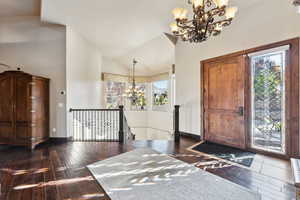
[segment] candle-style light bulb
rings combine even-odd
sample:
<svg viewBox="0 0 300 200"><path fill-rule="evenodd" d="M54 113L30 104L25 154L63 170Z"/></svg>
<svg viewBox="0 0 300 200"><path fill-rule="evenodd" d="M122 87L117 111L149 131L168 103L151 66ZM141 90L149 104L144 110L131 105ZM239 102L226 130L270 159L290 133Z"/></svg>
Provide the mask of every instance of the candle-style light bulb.
<svg viewBox="0 0 300 200"><path fill-rule="evenodd" d="M176 20L181 19L186 19L187 15L187 11L188 13L187 9L181 8L175 8L172 12L174 16L174 17Z"/></svg>
<svg viewBox="0 0 300 200"><path fill-rule="evenodd" d="M178 27L176 22L174 22L170 24L171 31L174 32L178 32L179 31L179 27Z"/></svg>
<svg viewBox="0 0 300 200"><path fill-rule="evenodd" d="M196 8L203 7L204 1L202 0L192 0L193 6Z"/></svg>
<svg viewBox="0 0 300 200"><path fill-rule="evenodd" d="M217 7L221 7L229 5L228 4L229 0L214 0L214 1L217 6Z"/></svg>
<svg viewBox="0 0 300 200"><path fill-rule="evenodd" d="M238 8L236 7L231 7L226 9L226 14L225 15L227 19L229 19L234 18L238 10Z"/></svg>

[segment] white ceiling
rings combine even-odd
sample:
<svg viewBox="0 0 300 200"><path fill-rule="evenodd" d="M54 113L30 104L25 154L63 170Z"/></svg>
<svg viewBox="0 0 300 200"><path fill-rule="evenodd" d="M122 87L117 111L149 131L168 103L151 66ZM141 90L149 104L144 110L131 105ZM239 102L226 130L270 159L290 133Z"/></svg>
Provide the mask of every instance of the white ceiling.
<svg viewBox="0 0 300 200"><path fill-rule="evenodd" d="M38 16L40 15L41 5L41 0L0 0L0 17L22 16Z"/></svg>
<svg viewBox="0 0 300 200"><path fill-rule="evenodd" d="M169 32L169 25L173 20L171 12L175 7L187 7L187 0L119 0L119 1L105 0L42 0L42 7L41 16L44 21L70 26L74 30L80 33L87 39L98 46L103 55L129 68L131 67L132 59L135 58L140 62L138 68L140 72L146 72L151 74L166 71L174 62L175 47L164 34L164 32ZM37 15L40 5L39 0L1 0L0 5L0 16L21 15ZM259 6L260 3L267 0L231 0L230 3L239 7L239 12L243 13L248 12L252 6ZM238 15L236 20L239 20Z"/></svg>
<svg viewBox="0 0 300 200"><path fill-rule="evenodd" d="M87 39L97 45L104 56L108 57L125 66L130 67L134 57L140 61L138 70L141 72L147 71L147 73L156 73L171 67L174 62L175 47L164 34L164 32L169 32L169 25L172 20L171 10L176 7L181 0L155 0L151 1L139 0L116 1L106 0L89 0L88 2L83 0L44 0L42 8L42 19L49 22L58 23L71 26L75 30L81 33Z"/></svg>
<svg viewBox="0 0 300 200"><path fill-rule="evenodd" d="M137 70L140 75L151 75L160 73L168 71L174 63L175 57L174 59L175 53L175 47L173 43L163 34L159 35L159 36L152 39L148 41L144 44L135 49L131 50L124 55L114 59L123 65L127 66L132 63L132 59L134 58L138 61Z"/></svg>

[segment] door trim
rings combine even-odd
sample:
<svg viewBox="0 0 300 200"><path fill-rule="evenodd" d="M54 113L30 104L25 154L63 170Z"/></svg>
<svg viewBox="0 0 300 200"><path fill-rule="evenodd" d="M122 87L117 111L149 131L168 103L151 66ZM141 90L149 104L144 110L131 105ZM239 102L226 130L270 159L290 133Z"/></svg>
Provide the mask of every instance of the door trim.
<svg viewBox="0 0 300 200"><path fill-rule="evenodd" d="M246 142L247 150L272 156L277 157L283 158L298 157L300 156L299 143L299 98L299 46L300 37L295 38L270 44L265 45L225 55L201 61L200 64L201 69L200 74L201 79L200 81L200 85L201 101L200 99L201 110L200 114L202 133L202 139L205 139L204 112L204 65L208 63L215 62L234 57L243 55L246 56L245 87L245 116L247 125L246 128ZM289 70L286 70L286 83L289 88L286 88L286 137L286 155L262 151L255 149L251 149L251 122L250 124L251 116L251 76L250 65L249 60L247 54L274 48L279 47L285 45L290 45L290 49L288 54L287 65Z"/></svg>

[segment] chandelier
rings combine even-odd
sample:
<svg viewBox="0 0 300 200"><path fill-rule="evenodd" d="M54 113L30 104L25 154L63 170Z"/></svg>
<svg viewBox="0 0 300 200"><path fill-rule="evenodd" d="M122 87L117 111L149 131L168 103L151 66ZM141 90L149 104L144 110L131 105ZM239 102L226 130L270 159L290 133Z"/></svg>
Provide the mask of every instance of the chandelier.
<svg viewBox="0 0 300 200"><path fill-rule="evenodd" d="M293 4L297 9L298 13L300 13L300 0L294 0L293 3Z"/></svg>
<svg viewBox="0 0 300 200"><path fill-rule="evenodd" d="M130 100L132 105L137 105L138 103L139 98L143 96L144 94L145 93L136 86L135 73L135 67L138 62L134 59L133 60L133 66L132 75L133 73L132 78L132 82L128 89L125 92L125 96Z"/></svg>
<svg viewBox="0 0 300 200"><path fill-rule="evenodd" d="M189 10L182 8L174 8L173 12L176 22L173 22L170 26L172 31L175 36L180 37L184 41L194 42L197 43L202 42L206 40L211 36L216 36L220 34L222 30L222 28L230 25L238 9L237 7L228 7L228 0L188 0L188 3L192 5L193 9L193 19L188 19L187 15Z"/></svg>

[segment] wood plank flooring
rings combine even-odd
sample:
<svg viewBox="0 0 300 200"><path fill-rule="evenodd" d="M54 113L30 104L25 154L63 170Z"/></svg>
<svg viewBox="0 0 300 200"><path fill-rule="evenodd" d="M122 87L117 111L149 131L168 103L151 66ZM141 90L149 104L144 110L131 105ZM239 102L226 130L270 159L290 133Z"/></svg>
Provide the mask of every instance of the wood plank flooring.
<svg viewBox="0 0 300 200"><path fill-rule="evenodd" d="M276 178L276 176L270 176L250 170L236 166L232 166L227 163L220 161L187 151L186 148L197 142L188 138L182 138L180 144L177 145L169 141L135 141L130 144L124 145L117 143L106 143L96 142L90 143L78 142L60 143L50 142L40 145L33 153L21 147L16 147L0 146L0 179L1 189L0 200L38 200L42 199L53 200L75 200L88 199L109 200L109 198L93 178L85 166L94 162L140 147L149 147L163 153L167 153L172 155L176 158L195 165L212 173L262 194L262 200L291 200L296 199L296 190L294 186L287 182ZM199 190L205 190L205 188L199 188ZM268 173L272 174L272 170Z"/></svg>

